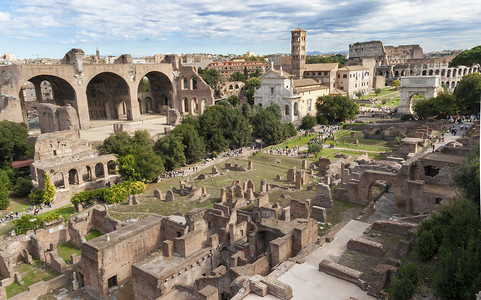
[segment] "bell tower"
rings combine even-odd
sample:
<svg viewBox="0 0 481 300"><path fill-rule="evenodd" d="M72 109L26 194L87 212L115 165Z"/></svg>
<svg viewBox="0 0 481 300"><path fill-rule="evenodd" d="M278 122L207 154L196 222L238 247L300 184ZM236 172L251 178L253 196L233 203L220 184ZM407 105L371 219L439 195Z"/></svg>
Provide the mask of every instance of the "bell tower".
<svg viewBox="0 0 481 300"><path fill-rule="evenodd" d="M291 31L291 73L299 79L303 77L303 73L305 69L306 53L306 31L300 28Z"/></svg>

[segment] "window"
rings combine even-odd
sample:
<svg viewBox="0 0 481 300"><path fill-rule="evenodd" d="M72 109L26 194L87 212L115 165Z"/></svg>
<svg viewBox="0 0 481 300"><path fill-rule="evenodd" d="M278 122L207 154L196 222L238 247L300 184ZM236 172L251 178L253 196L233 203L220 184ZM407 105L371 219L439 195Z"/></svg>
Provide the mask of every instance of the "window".
<svg viewBox="0 0 481 300"><path fill-rule="evenodd" d="M117 280L117 276L115 275L108 279L108 288L111 288L118 285Z"/></svg>
<svg viewBox="0 0 481 300"><path fill-rule="evenodd" d="M343 74L343 78L347 78L347 74Z"/></svg>
<svg viewBox="0 0 481 300"><path fill-rule="evenodd" d="M274 87L271 87L271 95L275 94L274 93Z"/></svg>

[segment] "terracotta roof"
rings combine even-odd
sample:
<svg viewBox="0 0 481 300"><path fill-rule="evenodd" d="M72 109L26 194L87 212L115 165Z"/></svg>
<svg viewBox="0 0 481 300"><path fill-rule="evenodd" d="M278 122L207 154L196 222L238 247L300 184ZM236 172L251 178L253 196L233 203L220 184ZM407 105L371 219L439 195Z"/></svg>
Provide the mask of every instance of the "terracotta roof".
<svg viewBox="0 0 481 300"><path fill-rule="evenodd" d="M295 87L311 86L314 85L320 85L320 83L314 79L309 78L307 79L300 79L294 80L294 82L293 83Z"/></svg>
<svg viewBox="0 0 481 300"><path fill-rule="evenodd" d="M369 70L369 68L363 66L357 65L355 66L346 66L342 68L339 69L339 71L354 71L365 70Z"/></svg>
<svg viewBox="0 0 481 300"><path fill-rule="evenodd" d="M318 63L316 64L307 64L305 65L306 69L305 71L330 71L335 69L338 67L338 63Z"/></svg>
<svg viewBox="0 0 481 300"><path fill-rule="evenodd" d="M30 166L33 162L35 160L31 159L26 159L28 160L18 161L13 161L11 165L13 169L14 168L20 168Z"/></svg>
<svg viewBox="0 0 481 300"><path fill-rule="evenodd" d="M332 91L331 89L330 95L347 95L347 92L344 91L336 88L335 87Z"/></svg>

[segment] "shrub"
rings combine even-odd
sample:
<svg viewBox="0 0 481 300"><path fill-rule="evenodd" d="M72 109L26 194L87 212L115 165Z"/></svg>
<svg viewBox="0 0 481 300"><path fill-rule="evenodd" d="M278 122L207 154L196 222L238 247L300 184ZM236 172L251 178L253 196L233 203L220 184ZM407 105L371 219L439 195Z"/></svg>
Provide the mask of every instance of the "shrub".
<svg viewBox="0 0 481 300"><path fill-rule="evenodd" d="M312 116L311 116L308 114L302 118L301 128L305 130L308 130L315 126L317 123L316 117Z"/></svg>
<svg viewBox="0 0 481 300"><path fill-rule="evenodd" d="M24 197L28 195L31 191L33 186L32 181L30 178L24 178L22 177L18 179L13 189L17 197Z"/></svg>
<svg viewBox="0 0 481 300"><path fill-rule="evenodd" d="M438 247L438 245L435 238L433 233L430 231L423 231L419 237L419 238L415 246L415 250L417 254L421 259L426 261L427 260L434 256L434 255L437 251Z"/></svg>
<svg viewBox="0 0 481 300"><path fill-rule="evenodd" d="M318 114L317 116L316 114L317 123L321 125L328 125L329 123L328 118L324 115L322 115Z"/></svg>
<svg viewBox="0 0 481 300"><path fill-rule="evenodd" d="M417 284L419 280L419 270L417 266L413 263L409 263L402 267L399 271L397 275L393 277L390 286L390 294L393 300L406 300L411 299L414 293Z"/></svg>
<svg viewBox="0 0 481 300"><path fill-rule="evenodd" d="M394 139L394 143L397 145L400 145L402 140L402 138L398 136L397 135Z"/></svg>
<svg viewBox="0 0 481 300"><path fill-rule="evenodd" d="M405 114L403 115L399 118L403 121L407 121L414 120L414 117L410 114Z"/></svg>
<svg viewBox="0 0 481 300"><path fill-rule="evenodd" d="M132 194L139 194L144 191L146 186L144 182L138 181L127 181L113 186L91 191L85 191L75 194L70 200L72 204L76 204L85 203L91 202L93 198L108 204L119 203L124 201Z"/></svg>

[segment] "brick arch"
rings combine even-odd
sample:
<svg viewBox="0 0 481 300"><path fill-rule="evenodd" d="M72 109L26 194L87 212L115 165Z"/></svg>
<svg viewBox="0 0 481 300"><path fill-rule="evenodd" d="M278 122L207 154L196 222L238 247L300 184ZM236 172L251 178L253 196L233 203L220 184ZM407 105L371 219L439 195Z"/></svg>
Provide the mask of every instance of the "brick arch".
<svg viewBox="0 0 481 300"><path fill-rule="evenodd" d="M378 180L383 180L389 182L391 185L391 187L395 194L395 206L396 210L401 211L409 210L410 208L409 198L407 192L407 183L408 177L400 175L386 172L376 171L367 171L362 174L357 187L358 202L364 204L368 204L369 195L369 191L373 183Z"/></svg>

